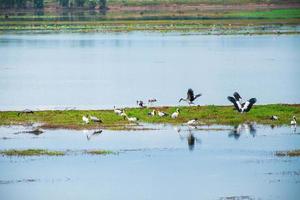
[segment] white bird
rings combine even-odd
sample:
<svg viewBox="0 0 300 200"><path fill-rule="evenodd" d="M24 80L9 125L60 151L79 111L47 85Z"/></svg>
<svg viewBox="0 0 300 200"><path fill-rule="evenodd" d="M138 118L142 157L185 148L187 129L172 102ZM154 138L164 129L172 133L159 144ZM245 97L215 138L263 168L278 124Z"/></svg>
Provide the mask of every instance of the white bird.
<svg viewBox="0 0 300 200"><path fill-rule="evenodd" d="M171 118L175 119L176 118L178 117L180 112L178 108L177 108L175 112L173 114L172 112Z"/></svg>
<svg viewBox="0 0 300 200"><path fill-rule="evenodd" d="M118 114L116 115L120 115L124 112L122 110L118 109L115 108L115 105L114 107L114 113Z"/></svg>
<svg viewBox="0 0 300 200"><path fill-rule="evenodd" d="M83 116L82 119L87 125L89 122L89 120L87 116Z"/></svg>
<svg viewBox="0 0 300 200"><path fill-rule="evenodd" d="M185 124L193 126L198 125L198 119L196 118L191 120L190 120Z"/></svg>
<svg viewBox="0 0 300 200"><path fill-rule="evenodd" d="M294 115L293 118L291 122L289 123L293 126L297 125L296 117Z"/></svg>
<svg viewBox="0 0 300 200"><path fill-rule="evenodd" d="M102 120L94 116L89 116L90 120L94 122L101 123L102 123Z"/></svg>
<svg viewBox="0 0 300 200"><path fill-rule="evenodd" d="M158 116L163 117L167 116L168 114L164 112L160 111L158 111Z"/></svg>
<svg viewBox="0 0 300 200"><path fill-rule="evenodd" d="M233 98L232 96L228 96L227 99L234 104L235 107L237 111L241 113L248 112L251 110L252 106L256 103L257 99L256 98L252 98L245 102L242 102L242 99L240 95L236 92L233 94Z"/></svg>
<svg viewBox="0 0 300 200"><path fill-rule="evenodd" d="M140 119L139 118L135 117L128 117L126 116L128 121L132 122L136 122Z"/></svg>
<svg viewBox="0 0 300 200"><path fill-rule="evenodd" d="M154 108L152 111L147 114L150 116L155 116L156 112L156 110Z"/></svg>
<svg viewBox="0 0 300 200"><path fill-rule="evenodd" d="M273 120L278 120L279 119L278 116L274 115L272 115L270 119Z"/></svg>

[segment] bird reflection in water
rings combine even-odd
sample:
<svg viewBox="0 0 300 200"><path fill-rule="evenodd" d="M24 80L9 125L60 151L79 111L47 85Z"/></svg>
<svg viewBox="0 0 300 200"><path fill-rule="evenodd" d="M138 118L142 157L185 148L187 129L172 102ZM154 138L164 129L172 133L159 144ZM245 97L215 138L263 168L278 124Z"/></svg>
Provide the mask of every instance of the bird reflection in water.
<svg viewBox="0 0 300 200"><path fill-rule="evenodd" d="M190 133L186 134L182 133L181 134L182 130L180 127L176 127L174 128L177 133L179 133L179 136L181 140L187 140L189 150L191 151L194 150L195 145L196 143L201 144L201 139L196 137L193 133L191 127L188 127L188 132Z"/></svg>
<svg viewBox="0 0 300 200"><path fill-rule="evenodd" d="M90 139L101 134L102 132L102 130L95 130L92 134L88 134L86 135L87 139L88 140L92 140Z"/></svg>
<svg viewBox="0 0 300 200"><path fill-rule="evenodd" d="M249 134L253 136L251 137L255 137L256 135L256 131L255 124L253 123L246 123L242 124L238 124L240 125L234 127L234 129L229 132L228 136L231 137L235 138L236 139L240 139L238 138L242 135L240 134Z"/></svg>

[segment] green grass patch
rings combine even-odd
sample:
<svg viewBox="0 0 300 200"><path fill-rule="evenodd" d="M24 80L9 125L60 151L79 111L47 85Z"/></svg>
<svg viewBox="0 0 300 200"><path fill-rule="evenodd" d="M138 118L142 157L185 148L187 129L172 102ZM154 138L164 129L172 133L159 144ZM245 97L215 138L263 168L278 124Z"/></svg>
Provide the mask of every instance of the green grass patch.
<svg viewBox="0 0 300 200"><path fill-rule="evenodd" d="M140 119L140 122L153 123L159 123L182 124L193 118L198 118L201 123L209 125L213 124L230 125L236 125L247 122L256 122L260 124L279 125L289 125L289 124L293 115L300 119L300 105L278 104L272 104L270 105L255 105L249 113L239 113L233 109L233 106L217 106L213 105L203 106L191 106L169 107L143 108L125 108L125 112L131 117L136 117ZM42 123L41 128L55 128L78 129L92 129L99 128L117 130L115 129L122 130L130 123L122 117L117 115L111 110L68 110L62 111L56 110L54 111L37 111L32 114L26 114L18 115L18 112L14 111L4 111L0 112L0 125L25 125L31 123ZM101 119L104 123L98 123L90 122L89 124L85 124L82 120L82 115L90 115L95 116ZM152 109L163 111L170 115L166 117L152 116L148 116L148 112L152 112ZM180 108L179 118L173 119L169 116L177 109L175 108ZM276 115L279 119L275 121L270 120L271 115Z"/></svg>
<svg viewBox="0 0 300 200"><path fill-rule="evenodd" d="M96 155L102 155L115 154L115 152L108 150L90 150L86 151L87 154Z"/></svg>
<svg viewBox="0 0 300 200"><path fill-rule="evenodd" d="M224 17L244 18L248 18L267 19L279 19L300 18L300 9L298 8L294 9L277 9L265 11L236 11L225 14L224 13Z"/></svg>
<svg viewBox="0 0 300 200"><path fill-rule="evenodd" d="M274 154L277 156L283 156L296 157L300 156L300 149L296 149L298 150L283 151L278 151Z"/></svg>
<svg viewBox="0 0 300 200"><path fill-rule="evenodd" d="M8 156L41 156L45 155L48 156L61 156L65 155L65 153L61 151L51 151L43 149L33 149L19 150L14 149L10 150L6 150L0 151L0 154Z"/></svg>

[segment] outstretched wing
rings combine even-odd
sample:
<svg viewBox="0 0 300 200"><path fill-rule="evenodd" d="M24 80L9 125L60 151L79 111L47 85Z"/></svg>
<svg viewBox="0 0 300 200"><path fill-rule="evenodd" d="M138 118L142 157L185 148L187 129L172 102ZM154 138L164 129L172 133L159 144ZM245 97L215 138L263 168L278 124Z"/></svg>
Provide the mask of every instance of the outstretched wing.
<svg viewBox="0 0 300 200"><path fill-rule="evenodd" d="M194 98L194 93L192 89L190 89L192 88L188 89L187 96L188 101L189 100L193 100Z"/></svg>
<svg viewBox="0 0 300 200"><path fill-rule="evenodd" d="M195 99L196 99L201 96L202 96L201 92L200 94L195 95Z"/></svg>
<svg viewBox="0 0 300 200"><path fill-rule="evenodd" d="M240 101L242 99L238 92L234 92L234 94L233 95L236 100L236 101Z"/></svg>
<svg viewBox="0 0 300 200"><path fill-rule="evenodd" d="M228 96L227 99L232 103L233 103L237 111L241 112L242 111L242 107L239 102L240 101L237 101L234 97Z"/></svg>
<svg viewBox="0 0 300 200"><path fill-rule="evenodd" d="M255 104L257 100L255 99L257 98L252 98L248 100L244 105L242 109L244 112L249 112L254 104Z"/></svg>

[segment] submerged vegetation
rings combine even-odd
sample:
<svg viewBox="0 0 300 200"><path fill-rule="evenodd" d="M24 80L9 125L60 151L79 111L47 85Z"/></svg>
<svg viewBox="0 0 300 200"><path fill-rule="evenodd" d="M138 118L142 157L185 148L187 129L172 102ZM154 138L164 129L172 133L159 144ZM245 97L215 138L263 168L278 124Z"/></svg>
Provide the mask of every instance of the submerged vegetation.
<svg viewBox="0 0 300 200"><path fill-rule="evenodd" d="M55 151L43 149L27 149L23 150L11 149L7 149L9 150L4 150L0 151L0 155L11 156L63 156L67 154L67 152L71 152L70 151L64 152L66 151ZM117 153L109 150L86 150L84 151L79 152L81 153L85 153L93 155L102 155L115 154Z"/></svg>
<svg viewBox="0 0 300 200"><path fill-rule="evenodd" d="M217 106L213 105L205 106L194 106L143 108L125 108L126 114L130 117L135 117L139 118L139 122L152 123L159 123L182 124L192 119L197 118L201 124L206 125L216 124L229 125L236 125L247 122L256 122L261 124L280 125L289 125L293 114L297 117L300 116L300 105L275 104L271 105L257 105L248 113L241 114L234 110L232 106ZM37 111L32 114L26 114L18 115L18 111L4 111L0 112L0 125L24 125L34 123L42 123L41 128L57 128L80 129L91 129L100 128L116 130L117 129L126 129L131 124L123 117L119 116L114 113L113 110L55 110L49 111ZM89 115L97 117L103 121L103 123L92 122L85 124L82 120L82 115ZM168 113L170 115L165 117L153 116L147 114L154 109ZM178 107L180 109L180 113L177 119L172 119L170 116ZM278 120L273 120L270 118L274 115L278 116Z"/></svg>
<svg viewBox="0 0 300 200"><path fill-rule="evenodd" d="M65 155L65 153L61 151L51 151L43 149L35 149L17 150L14 149L10 150L6 150L0 151L0 154L8 156L40 156L44 155L49 156L61 156Z"/></svg>
<svg viewBox="0 0 300 200"><path fill-rule="evenodd" d="M295 150L283 151L278 151L274 154L277 156L284 156L295 157L299 157L300 155L300 149Z"/></svg>

